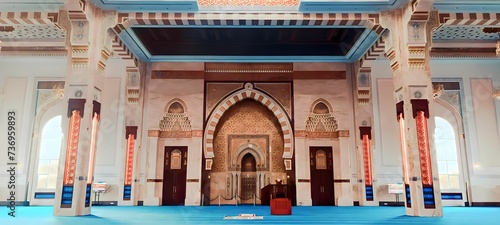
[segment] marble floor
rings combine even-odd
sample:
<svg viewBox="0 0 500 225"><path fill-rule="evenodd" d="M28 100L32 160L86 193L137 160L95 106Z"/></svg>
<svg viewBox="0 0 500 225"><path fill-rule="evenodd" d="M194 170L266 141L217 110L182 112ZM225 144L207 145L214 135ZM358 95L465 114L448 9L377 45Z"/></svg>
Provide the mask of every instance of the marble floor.
<svg viewBox="0 0 500 225"><path fill-rule="evenodd" d="M89 224L102 225L135 224L139 225L152 224L172 225L237 224L332 224L346 224L350 225L359 224L417 225L480 224L500 224L500 207L444 207L444 217L431 218L425 217L412 217L404 215L404 207L309 207L305 206L293 207L291 216L282 216L270 215L269 206L261 206L242 205L238 206L208 206L198 207L180 206L174 207L164 206L153 207L141 206L132 207L128 206L92 206L92 215L75 217L56 217L52 216L53 207L34 206L26 207L17 206L15 218L8 216L8 207L2 207L0 211L0 224L31 225L85 225ZM224 216L235 216L241 214L255 214L264 218L260 220L224 220Z"/></svg>

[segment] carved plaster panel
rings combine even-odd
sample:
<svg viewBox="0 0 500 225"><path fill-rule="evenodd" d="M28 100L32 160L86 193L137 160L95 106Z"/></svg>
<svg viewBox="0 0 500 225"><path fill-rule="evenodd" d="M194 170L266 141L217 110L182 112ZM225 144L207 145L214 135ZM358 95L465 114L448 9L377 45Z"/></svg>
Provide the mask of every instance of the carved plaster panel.
<svg viewBox="0 0 500 225"><path fill-rule="evenodd" d="M112 49L112 42L113 36L111 32L110 34L107 30L115 26L118 22L117 14L116 11L103 11L102 18L101 29L101 33L100 38L101 46L108 50Z"/></svg>
<svg viewBox="0 0 500 225"><path fill-rule="evenodd" d="M71 43L74 45L88 45L89 29L89 23L84 21L72 21L71 24L72 25L71 32L72 32L71 39Z"/></svg>
<svg viewBox="0 0 500 225"><path fill-rule="evenodd" d="M290 118L291 116L291 92L292 92L290 83L256 83L255 86L258 89L260 89L272 96L281 104L287 113Z"/></svg>
<svg viewBox="0 0 500 225"><path fill-rule="evenodd" d="M458 91L445 91L439 98L445 101L451 105L455 110L461 114L462 113L460 99L460 92Z"/></svg>
<svg viewBox="0 0 500 225"><path fill-rule="evenodd" d="M37 99L36 112L37 114L48 105L52 102L58 100L58 101L62 101L61 95L58 95L54 90L50 89L39 89L37 95ZM64 97L63 94L62 97Z"/></svg>
<svg viewBox="0 0 500 225"><path fill-rule="evenodd" d="M234 91L243 87L243 83L207 83L206 86L206 118L220 100L224 98L225 96Z"/></svg>
<svg viewBox="0 0 500 225"><path fill-rule="evenodd" d="M409 43L425 43L426 39L425 27L425 21L419 21L417 22L413 21L408 23L408 39Z"/></svg>
<svg viewBox="0 0 500 225"><path fill-rule="evenodd" d="M331 108L332 108L330 103L323 99L318 99L312 104L306 124L306 130L310 132L333 132L337 131L338 125L337 121L335 117L331 112Z"/></svg>

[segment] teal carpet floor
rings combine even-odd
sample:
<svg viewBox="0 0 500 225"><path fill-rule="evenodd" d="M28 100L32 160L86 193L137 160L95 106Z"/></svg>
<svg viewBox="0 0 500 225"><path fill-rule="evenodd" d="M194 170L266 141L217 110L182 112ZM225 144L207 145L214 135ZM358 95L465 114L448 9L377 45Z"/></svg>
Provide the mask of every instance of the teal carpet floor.
<svg viewBox="0 0 500 225"><path fill-rule="evenodd" d="M176 207L150 207L144 206L140 207L118 206L100 207L96 206L92 207L92 215L75 217L52 217L53 207L34 206L26 207L17 206L15 218L8 216L8 207L2 207L0 211L0 225L123 225L144 225L149 224L172 225L239 224L253 224L257 225L268 224L292 225L299 224L334 224L359 225L363 224L412 225L453 225L457 224L480 225L500 225L500 207L443 207L444 217L416 217L406 216L403 207L309 207L305 206L293 207L291 216L284 216L270 215L269 206L222 206L186 207L182 206ZM265 217L261 220L224 220L224 216L235 216L243 213L254 214Z"/></svg>

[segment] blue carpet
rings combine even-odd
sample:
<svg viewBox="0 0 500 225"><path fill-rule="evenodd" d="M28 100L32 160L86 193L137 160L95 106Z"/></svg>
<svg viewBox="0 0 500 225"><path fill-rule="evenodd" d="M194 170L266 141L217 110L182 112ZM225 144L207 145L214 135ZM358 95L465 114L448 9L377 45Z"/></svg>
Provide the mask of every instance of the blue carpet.
<svg viewBox="0 0 500 225"><path fill-rule="evenodd" d="M0 213L0 225L10 224L21 225L85 225L91 224L102 225L111 225L126 224L135 225L156 224L181 225L228 224L319 224L344 224L348 225L367 224L383 224L420 225L431 224L435 225L462 224L500 224L500 208L496 207L443 207L444 217L415 217L405 216L404 207L293 207L291 216L270 215L269 206L238 206L170 207L134 207L128 206L92 207L92 215L76 217L52 217L53 208L40 206L22 207L16 207L16 218L8 216L8 208L4 206ZM264 216L264 220L223 220L224 216L234 216L243 213L249 213Z"/></svg>

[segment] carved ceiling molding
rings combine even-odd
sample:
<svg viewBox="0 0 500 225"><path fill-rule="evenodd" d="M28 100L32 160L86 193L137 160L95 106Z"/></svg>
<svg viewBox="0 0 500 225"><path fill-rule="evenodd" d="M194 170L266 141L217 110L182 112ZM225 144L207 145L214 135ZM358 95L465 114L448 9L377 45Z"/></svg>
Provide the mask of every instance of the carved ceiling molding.
<svg viewBox="0 0 500 225"><path fill-rule="evenodd" d="M453 12L455 13L439 13L439 20L440 24L454 26L500 26L500 13L483 13L479 12L463 13Z"/></svg>
<svg viewBox="0 0 500 225"><path fill-rule="evenodd" d="M386 35L384 35L384 34L386 30L384 28L384 31L375 42L361 58L360 57L359 63L361 67L371 67L372 62L376 60L381 55L385 54L385 43Z"/></svg>
<svg viewBox="0 0 500 225"><path fill-rule="evenodd" d="M379 18L379 14L358 13L229 13L225 14L217 13L163 13L159 12L143 13L135 13L118 13L118 20L119 24L113 28L118 35L125 30L134 26L154 26L158 25L183 26L205 26L209 25L228 26L321 26L362 26L374 31L380 35L384 29L378 24Z"/></svg>
<svg viewBox="0 0 500 225"><path fill-rule="evenodd" d="M430 56L433 59L498 59L498 57L493 50L490 52L466 52L454 51L451 49L448 51L443 51L445 52L437 51L439 52L431 51Z"/></svg>
<svg viewBox="0 0 500 225"><path fill-rule="evenodd" d="M11 57L26 58L67 58L67 51L8 51L3 48L2 47L2 51L0 51L0 57L6 57L13 58Z"/></svg>
<svg viewBox="0 0 500 225"><path fill-rule="evenodd" d="M59 16L59 12L0 12L0 25L33 25L50 24L54 24L58 22Z"/></svg>

